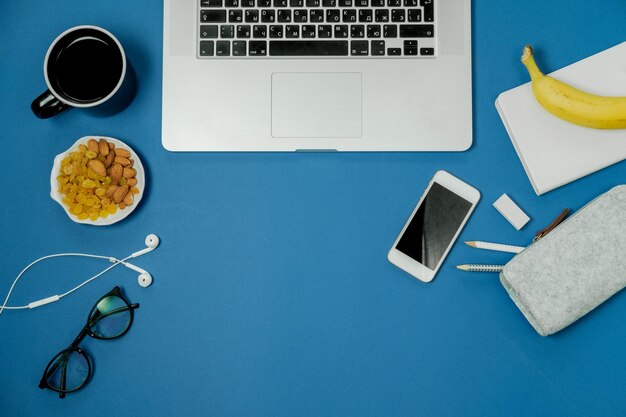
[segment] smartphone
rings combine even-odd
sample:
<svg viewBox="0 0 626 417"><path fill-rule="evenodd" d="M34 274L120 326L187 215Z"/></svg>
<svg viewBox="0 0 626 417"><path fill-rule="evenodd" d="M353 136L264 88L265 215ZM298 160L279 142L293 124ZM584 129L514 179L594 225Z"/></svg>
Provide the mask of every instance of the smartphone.
<svg viewBox="0 0 626 417"><path fill-rule="evenodd" d="M420 280L431 283L447 255L480 199L480 194L478 190L445 171L438 171L430 182L426 190L399 235L388 254L388 259L391 263Z"/></svg>

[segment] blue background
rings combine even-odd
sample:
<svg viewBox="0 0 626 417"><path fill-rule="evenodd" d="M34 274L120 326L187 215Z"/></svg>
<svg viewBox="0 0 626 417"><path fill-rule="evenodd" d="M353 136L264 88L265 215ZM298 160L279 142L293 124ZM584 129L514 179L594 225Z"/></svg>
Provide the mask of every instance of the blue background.
<svg viewBox="0 0 626 417"><path fill-rule="evenodd" d="M529 79L518 59L525 42L536 46L543 69L552 71L625 40L626 6L622 0L557 2L498 0L476 1L473 7L475 142L466 153L400 154L172 154L161 147L162 3L153 1L4 1L0 21L0 168L0 293L3 297L14 277L30 260L53 252L82 251L121 256L142 248L145 235L152 232L161 236L162 246L135 262L153 273L155 284L146 290L137 286L135 272L119 268L57 304L30 311L6 312L0 317L0 416L7 416L367 416L626 416L626 294L619 294L585 318L552 338L538 336L508 297L495 275L461 273L453 265L469 262L505 262L510 256L456 245L433 284L422 284L389 264L385 255L436 169L446 169L479 188L484 197L459 240L490 240L523 245L565 207L575 209L626 179L626 164L619 164L540 197L535 196L493 105L498 94ZM76 109L49 120L37 120L29 109L30 101L45 89L41 64L50 41L67 27L90 23L110 29L121 41L139 76L139 92L129 109L105 119ZM126 220L111 227L97 228L73 223L49 196L49 176L53 157L84 135L108 135L126 141L142 156L150 185L140 207ZM141 303L132 330L118 341L85 340L82 344L94 360L95 374L85 389L62 400L36 387L47 361L74 338L96 298L119 284L131 301ZM34 268L18 286L10 305L19 305L69 289L105 266L103 261L53 260ZM534 219L522 232L516 232L490 205L505 191Z"/></svg>

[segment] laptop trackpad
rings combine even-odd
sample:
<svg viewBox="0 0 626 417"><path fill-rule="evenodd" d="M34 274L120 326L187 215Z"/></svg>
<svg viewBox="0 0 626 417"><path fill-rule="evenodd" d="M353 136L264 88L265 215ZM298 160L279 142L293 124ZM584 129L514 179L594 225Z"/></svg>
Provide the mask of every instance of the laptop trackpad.
<svg viewBox="0 0 626 417"><path fill-rule="evenodd" d="M272 136L302 138L308 137L331 138L345 137L349 138L360 137L362 133L362 73L273 73L272 78Z"/></svg>

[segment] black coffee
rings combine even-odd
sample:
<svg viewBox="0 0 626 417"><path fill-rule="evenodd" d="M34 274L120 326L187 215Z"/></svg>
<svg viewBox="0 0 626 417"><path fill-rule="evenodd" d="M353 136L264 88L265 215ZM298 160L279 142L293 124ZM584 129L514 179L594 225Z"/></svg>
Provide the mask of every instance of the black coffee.
<svg viewBox="0 0 626 417"><path fill-rule="evenodd" d="M93 103L106 97L116 88L122 76L123 68L123 57L115 41L105 34L96 30L86 28L78 30L68 35L57 43L51 52L48 61L47 73L51 85L57 93L69 101L79 103Z"/></svg>

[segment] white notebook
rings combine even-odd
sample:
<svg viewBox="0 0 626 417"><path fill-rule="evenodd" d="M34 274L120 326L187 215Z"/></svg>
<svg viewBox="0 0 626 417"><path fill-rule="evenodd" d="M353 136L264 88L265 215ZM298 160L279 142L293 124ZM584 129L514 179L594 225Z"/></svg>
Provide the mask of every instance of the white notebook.
<svg viewBox="0 0 626 417"><path fill-rule="evenodd" d="M581 127L559 119L547 112L535 99L530 82L501 94L496 101L496 106L513 144L536 193L540 195L611 165L626 159L626 129L618 130L601 130ZM577 88L596 94L610 96L626 96L626 42L550 74L556 78ZM536 58L541 69L541 51Z"/></svg>

